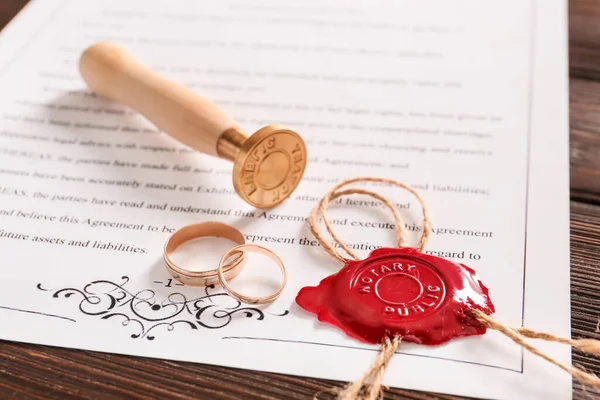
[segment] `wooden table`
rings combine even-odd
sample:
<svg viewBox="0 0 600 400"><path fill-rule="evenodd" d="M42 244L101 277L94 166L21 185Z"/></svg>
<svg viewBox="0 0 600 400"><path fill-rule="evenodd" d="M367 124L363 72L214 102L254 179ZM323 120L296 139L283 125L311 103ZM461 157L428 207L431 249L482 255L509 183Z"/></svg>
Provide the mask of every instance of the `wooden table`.
<svg viewBox="0 0 600 400"><path fill-rule="evenodd" d="M196 399L311 399L316 392L342 383L196 364L133 357L0 341L0 398L85 398L122 399L127 398ZM571 205L571 252L572 334L573 338L594 337L598 332L598 321L600 317L600 0L573 0L570 5L570 39ZM0 0L0 29L14 16L28 0ZM395 389L386 391L385 399L457 399L451 396L424 394ZM573 352L573 362L591 372L600 373L600 358ZM574 399L589 399L594 394L585 394L578 383L574 384Z"/></svg>

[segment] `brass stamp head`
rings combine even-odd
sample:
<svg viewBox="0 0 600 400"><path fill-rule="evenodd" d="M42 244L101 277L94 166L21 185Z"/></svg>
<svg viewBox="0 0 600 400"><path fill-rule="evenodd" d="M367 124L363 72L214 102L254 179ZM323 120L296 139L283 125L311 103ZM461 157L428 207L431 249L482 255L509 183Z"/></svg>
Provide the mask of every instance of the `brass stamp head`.
<svg viewBox="0 0 600 400"><path fill-rule="evenodd" d="M304 141L296 132L277 125L269 125L260 129L243 142L234 160L233 177L233 184L238 195L248 203L258 208L268 208L276 206L285 200L292 193L299 183L304 173L307 161L307 151Z"/></svg>

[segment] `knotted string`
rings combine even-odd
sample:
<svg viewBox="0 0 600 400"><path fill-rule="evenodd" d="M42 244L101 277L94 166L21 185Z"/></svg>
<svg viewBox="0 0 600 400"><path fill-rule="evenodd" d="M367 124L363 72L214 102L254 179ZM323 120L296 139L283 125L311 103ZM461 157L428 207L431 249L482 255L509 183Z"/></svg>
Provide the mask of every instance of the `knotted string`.
<svg viewBox="0 0 600 400"><path fill-rule="evenodd" d="M354 194L368 195L378 200L392 212L396 225L396 242L399 247L403 247L405 242L405 230L397 207L385 197L375 192L366 189L354 188L339 190L345 186L358 182L373 182L389 184L405 189L415 196L421 205L423 218L423 233L417 247L422 252L431 232L428 207L418 192L407 185L391 179L372 177L359 177L340 182L329 191L312 211L309 218L310 229L315 238L328 254L344 263L347 261L323 235L319 229L319 215L329 234L335 243L351 258L356 260L360 257L350 249L333 230L327 214L327 208L332 201L342 196ZM539 332L525 328L514 328L499 322L494 318L478 310L471 310L472 315L485 327L500 332L528 351L561 368L581 383L600 390L600 378L577 367L567 365L551 357L527 342L525 338L538 339L550 342L565 344L584 352L595 355L600 355L600 341L592 339L573 339L560 337L549 333ZM337 399L342 400L375 400L383 397L382 384L383 377L388 364L400 345L401 337L397 336L392 338L386 337L383 341L379 355L365 373L357 380L348 384L342 389L336 389Z"/></svg>
<svg viewBox="0 0 600 400"><path fill-rule="evenodd" d="M528 343L525 339L526 337L531 338L541 339L546 341L567 344L582 351L592 354L600 355L600 341L592 339L583 339L575 340L559 337L552 334L525 329L513 328L497 321L493 318L478 310L471 310L479 322L488 328L496 330L500 332L530 352L557 366L570 374L580 382L593 388L600 389L600 378L592 373L588 373L578 368L567 365L549 356L537 348Z"/></svg>
<svg viewBox="0 0 600 400"><path fill-rule="evenodd" d="M397 186L408 191L417 198L422 208L423 220L423 233L417 248L422 251L430 235L431 229L428 207L418 192L407 185L390 179L371 177L359 177L343 181L336 185L326 194L312 211L309 220L311 231L317 240L328 254L341 261L346 263L346 258L339 254L333 245L328 242L320 232L318 226L318 217L321 216L328 232L332 238L349 256L355 260L359 258L339 237L333 230L327 215L327 209L330 202L344 195L357 194L361 194L370 196L380 201L393 213L396 224L397 238L398 247L403 247L405 240L405 231L398 209L393 203L383 196L375 192L363 189L354 188L338 191L343 187L356 182L375 182L384 183Z"/></svg>

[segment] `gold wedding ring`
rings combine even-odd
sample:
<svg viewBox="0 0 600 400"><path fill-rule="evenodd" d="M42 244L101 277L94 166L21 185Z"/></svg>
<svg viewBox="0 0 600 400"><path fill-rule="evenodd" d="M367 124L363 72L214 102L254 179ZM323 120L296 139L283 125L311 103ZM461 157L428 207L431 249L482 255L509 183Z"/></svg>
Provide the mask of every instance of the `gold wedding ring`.
<svg viewBox="0 0 600 400"><path fill-rule="evenodd" d="M224 265L219 264L219 268L207 271L193 271L187 270L176 265L171 258L174 251L183 244L191 240L203 237L220 237L232 240L239 245L245 245L245 237L240 231L226 224L218 222L203 222L183 227L171 235L165 244L163 257L168 270L172 277L186 285L195 286L206 286L219 283L220 275L227 279L232 279L240 273L244 266L247 258L243 252L228 264Z"/></svg>
<svg viewBox="0 0 600 400"><path fill-rule="evenodd" d="M235 247L226 252L221 259L217 268L219 281L226 292L232 297L244 303L251 304L262 304L271 302L280 296L287 282L287 270L282 260L272 251L264 247L252 244L243 244ZM254 252L265 255L273 261L279 268L283 276L283 280L279 288L271 294L263 297L254 297L242 294L234 290L227 282L226 269L225 261L234 254L238 253L244 256L246 252Z"/></svg>

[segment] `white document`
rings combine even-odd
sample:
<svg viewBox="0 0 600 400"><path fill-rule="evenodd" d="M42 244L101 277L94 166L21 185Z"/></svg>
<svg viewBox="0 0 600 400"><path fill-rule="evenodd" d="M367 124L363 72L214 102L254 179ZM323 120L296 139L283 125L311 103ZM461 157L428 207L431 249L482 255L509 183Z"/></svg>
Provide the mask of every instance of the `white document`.
<svg viewBox="0 0 600 400"><path fill-rule="evenodd" d="M473 267L490 290L498 321L565 336L570 334L568 210L568 141L565 6L564 1L305 1L34 1L0 36L0 267L0 339L204 363L347 381L357 379L375 358L379 347L360 343L303 311L293 300L302 286L313 286L342 266L314 244L306 219L317 201L338 180L366 175L393 178L414 186L423 196L431 209L434 232L425 250ZM78 57L87 46L102 39L120 43L149 66L214 100L250 133L269 123L281 123L299 132L307 142L309 159L304 179L288 201L271 210L255 210L239 199L232 188L231 163L189 150L128 108L92 95L77 72ZM482 336L458 339L436 348L403 342L385 374L384 385L493 399L570 399L571 376L530 354L494 331ZM207 219L230 223L245 233L248 240L277 251L289 269L289 281L281 297L267 306L246 306L222 294L221 288L186 288L170 278L161 259L164 241L175 228ZM358 203L368 197L345 197L330 213L342 222L335 229L365 257L375 248L394 244L391 214L376 206ZM398 203L410 233L409 245L416 245L421 224L419 204L405 192L377 188ZM221 243L206 254L187 253L208 268L231 243ZM554 358L570 364L569 348L535 343ZM251 266L232 282L245 290L253 290ZM277 271L272 265L263 271L275 280Z"/></svg>

